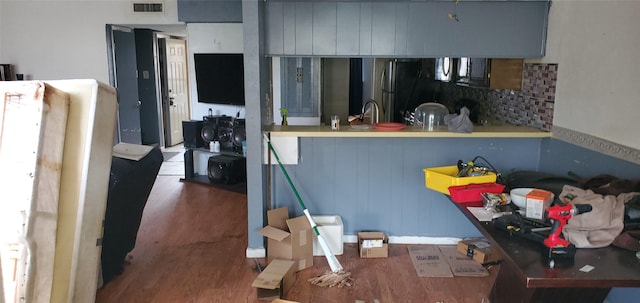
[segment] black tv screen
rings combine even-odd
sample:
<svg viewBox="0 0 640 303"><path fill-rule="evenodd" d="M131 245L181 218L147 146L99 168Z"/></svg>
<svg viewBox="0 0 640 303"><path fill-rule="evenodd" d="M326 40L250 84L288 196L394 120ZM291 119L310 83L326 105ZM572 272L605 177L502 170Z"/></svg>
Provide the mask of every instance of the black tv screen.
<svg viewBox="0 0 640 303"><path fill-rule="evenodd" d="M198 102L220 104L245 105L243 54L224 54L196 53L194 57Z"/></svg>

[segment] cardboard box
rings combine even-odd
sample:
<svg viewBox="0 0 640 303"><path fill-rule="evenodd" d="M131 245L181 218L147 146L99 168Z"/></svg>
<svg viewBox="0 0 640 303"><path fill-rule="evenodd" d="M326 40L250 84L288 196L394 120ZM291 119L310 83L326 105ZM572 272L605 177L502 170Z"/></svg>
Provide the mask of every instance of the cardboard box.
<svg viewBox="0 0 640 303"><path fill-rule="evenodd" d="M361 258L384 258L388 257L388 239L386 235L382 232L358 232L359 253Z"/></svg>
<svg viewBox="0 0 640 303"><path fill-rule="evenodd" d="M456 276L473 277L485 277L489 275L488 271L480 264L457 252L455 245L409 245L407 246L416 274L420 277L452 277Z"/></svg>
<svg viewBox="0 0 640 303"><path fill-rule="evenodd" d="M343 239L343 223L340 216L312 216L312 218L317 225L318 231L328 244L329 248L334 255L342 255L344 246ZM315 235L313 238L313 256L323 256L325 255Z"/></svg>
<svg viewBox="0 0 640 303"><path fill-rule="evenodd" d="M499 253L491 248L491 243L487 239L483 238L474 238L457 242L457 251L461 254L465 255L482 264L495 262L501 259L501 257Z"/></svg>
<svg viewBox="0 0 640 303"><path fill-rule="evenodd" d="M408 245L407 248L418 277L453 277L453 274L449 265L437 246L435 245Z"/></svg>
<svg viewBox="0 0 640 303"><path fill-rule="evenodd" d="M257 299L277 299L282 298L291 287L295 281L295 262L292 260L286 260L274 259L258 276L251 285L257 289Z"/></svg>
<svg viewBox="0 0 640 303"><path fill-rule="evenodd" d="M481 264L470 259L468 257L457 252L457 247L453 245L440 245L438 247L449 265L454 276L467 277L484 277L489 276L489 272Z"/></svg>
<svg viewBox="0 0 640 303"><path fill-rule="evenodd" d="M294 267L297 271L313 266L313 257L312 253L313 245L313 237L312 230L307 218L304 216L289 219L288 210L287 206L267 211L268 225L258 232L267 238L267 262L271 263L275 259L292 260L296 262Z"/></svg>
<svg viewBox="0 0 640 303"><path fill-rule="evenodd" d="M529 218L537 219L542 220L544 216L544 212L551 204L553 200L553 193L545 190L533 189L525 197L526 202L526 207L525 216Z"/></svg>

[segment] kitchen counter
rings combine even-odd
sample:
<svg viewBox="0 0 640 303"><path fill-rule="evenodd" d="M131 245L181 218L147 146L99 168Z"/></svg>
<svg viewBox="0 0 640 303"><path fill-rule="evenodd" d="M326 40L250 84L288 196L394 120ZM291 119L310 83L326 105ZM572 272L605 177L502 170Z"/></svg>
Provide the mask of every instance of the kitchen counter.
<svg viewBox="0 0 640 303"><path fill-rule="evenodd" d="M434 131L426 131L408 126L404 129L397 131L381 131L373 128L363 129L355 128L348 125L341 125L339 131L332 131L330 126L273 126L265 128L272 137L361 137L382 138L386 137L401 138L409 138L413 137L420 138L493 138L541 138L550 137L551 133L530 127L510 125L499 125L475 126L473 133L461 133L449 132L445 126L441 126Z"/></svg>

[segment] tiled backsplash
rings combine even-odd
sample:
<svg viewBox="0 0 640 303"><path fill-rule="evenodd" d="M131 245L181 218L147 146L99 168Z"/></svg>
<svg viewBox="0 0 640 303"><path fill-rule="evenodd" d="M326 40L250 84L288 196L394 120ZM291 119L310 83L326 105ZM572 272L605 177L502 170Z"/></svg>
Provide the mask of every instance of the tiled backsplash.
<svg viewBox="0 0 640 303"><path fill-rule="evenodd" d="M532 126L549 132L552 126L558 64L553 64L528 63L524 65L522 90L497 90L459 86L452 83L445 83L441 86L443 103L451 105L461 98L467 98L478 101L480 105L479 116L483 119L487 118L518 125Z"/></svg>

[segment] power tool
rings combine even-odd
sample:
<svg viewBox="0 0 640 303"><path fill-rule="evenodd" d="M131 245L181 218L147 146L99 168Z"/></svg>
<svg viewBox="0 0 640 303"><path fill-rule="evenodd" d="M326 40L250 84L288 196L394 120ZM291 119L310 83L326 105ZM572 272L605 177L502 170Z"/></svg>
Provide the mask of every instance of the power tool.
<svg viewBox="0 0 640 303"><path fill-rule="evenodd" d="M575 253L575 246L565 239L561 237L562 230L567 223L569 219L576 215L586 213L592 211L592 206L588 204L574 204L567 202L561 204L557 204L546 209L545 212L545 220L549 220L553 223L548 237L543 242L543 256L549 260L549 266L553 268L557 259L558 260L573 261Z"/></svg>

